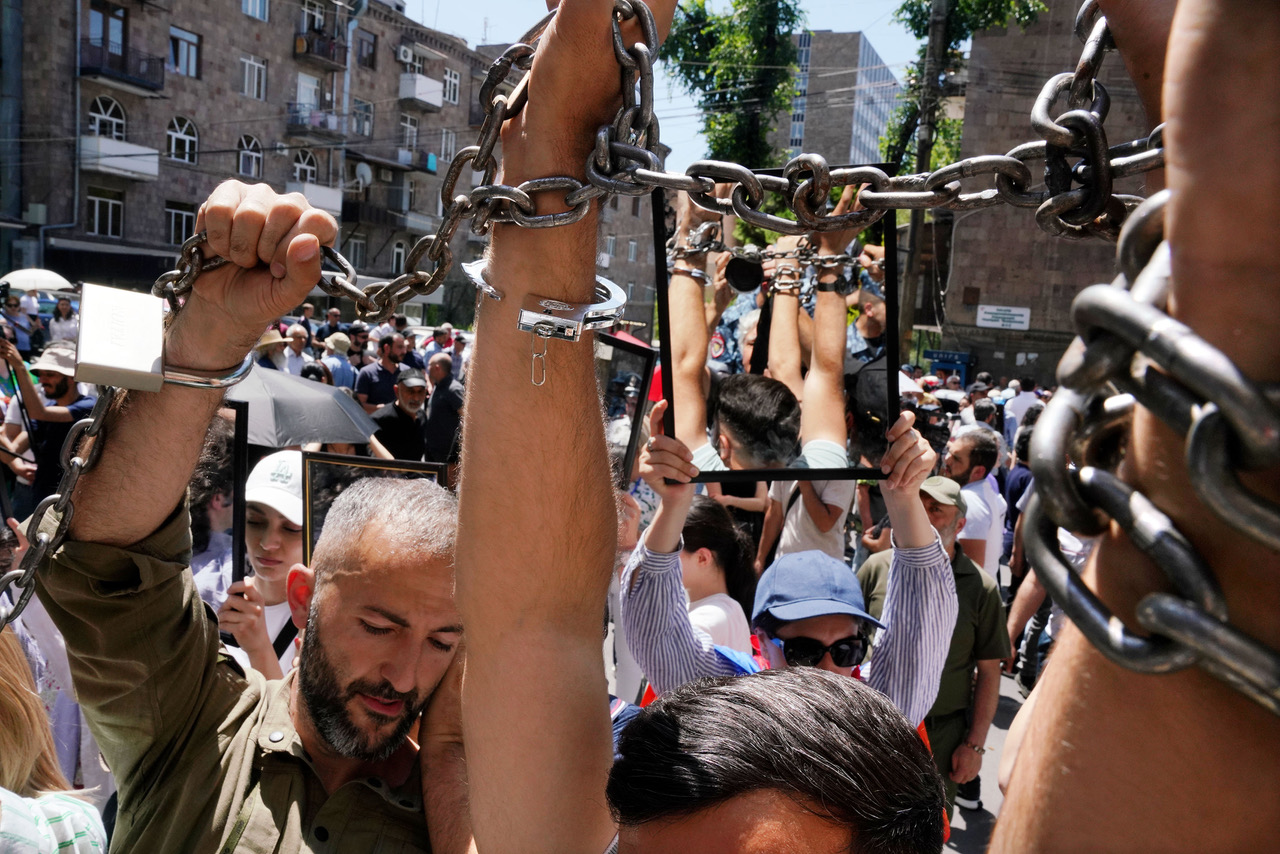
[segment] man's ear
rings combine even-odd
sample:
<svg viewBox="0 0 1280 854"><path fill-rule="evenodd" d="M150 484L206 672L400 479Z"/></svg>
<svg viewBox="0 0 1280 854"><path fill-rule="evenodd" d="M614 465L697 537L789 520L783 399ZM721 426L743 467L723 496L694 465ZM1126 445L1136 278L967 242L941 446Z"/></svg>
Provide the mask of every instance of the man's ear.
<svg viewBox="0 0 1280 854"><path fill-rule="evenodd" d="M209 509L217 511L224 509L232 504L232 498L230 492L220 493L213 495L209 502Z"/></svg>
<svg viewBox="0 0 1280 854"><path fill-rule="evenodd" d="M985 479L989 473L986 466L974 466L970 473L969 483L974 483L979 482Z"/></svg>
<svg viewBox="0 0 1280 854"><path fill-rule="evenodd" d="M957 539L959 539L959 535L964 529L967 522L967 518L963 515L959 515L956 532Z"/></svg>
<svg viewBox="0 0 1280 854"><path fill-rule="evenodd" d="M729 439L723 431L719 431L716 436L718 447L718 454L727 466L729 462L731 454L731 445Z"/></svg>
<svg viewBox="0 0 1280 854"><path fill-rule="evenodd" d="M315 571L300 563L293 565L289 571L286 582L286 600L289 605L293 622L298 629L306 630L311 602L315 592Z"/></svg>

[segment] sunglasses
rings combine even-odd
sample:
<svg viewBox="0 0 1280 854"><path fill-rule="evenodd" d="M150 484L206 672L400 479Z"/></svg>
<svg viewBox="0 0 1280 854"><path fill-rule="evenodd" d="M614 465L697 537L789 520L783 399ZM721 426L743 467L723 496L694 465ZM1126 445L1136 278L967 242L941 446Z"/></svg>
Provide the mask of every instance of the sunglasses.
<svg viewBox="0 0 1280 854"><path fill-rule="evenodd" d="M828 646L813 638L799 637L785 639L769 638L783 653L785 659L790 666L817 666L826 654L830 653L836 667L853 667L861 662L867 650L867 639L861 635L855 635L838 640Z"/></svg>
<svg viewBox="0 0 1280 854"><path fill-rule="evenodd" d="M15 302L10 302L6 303L6 307L15 308L19 307L21 303Z"/></svg>

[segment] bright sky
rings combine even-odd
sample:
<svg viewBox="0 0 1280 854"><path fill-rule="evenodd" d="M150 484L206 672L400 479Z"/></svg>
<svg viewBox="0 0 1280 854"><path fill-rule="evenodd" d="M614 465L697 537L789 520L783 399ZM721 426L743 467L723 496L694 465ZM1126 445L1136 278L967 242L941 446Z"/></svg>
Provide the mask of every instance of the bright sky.
<svg viewBox="0 0 1280 854"><path fill-rule="evenodd" d="M460 36L471 45L486 43L507 43L516 40L544 13L546 4L529 0L485 0L474 5L446 0L407 0L407 13L427 26ZM801 0L808 29L842 32L863 31L873 47L900 80L906 65L915 59L918 43L903 27L891 19L902 0ZM699 132L701 122L694 102L661 77L654 89L663 142L674 149L666 162L669 170L683 172L690 163L706 155L705 144ZM713 9L728 8L728 0L712 0Z"/></svg>

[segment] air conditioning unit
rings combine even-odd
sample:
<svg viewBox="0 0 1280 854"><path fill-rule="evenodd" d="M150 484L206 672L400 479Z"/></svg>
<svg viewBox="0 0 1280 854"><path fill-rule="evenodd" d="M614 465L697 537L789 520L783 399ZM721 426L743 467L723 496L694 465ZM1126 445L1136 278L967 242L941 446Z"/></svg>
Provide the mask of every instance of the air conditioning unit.
<svg viewBox="0 0 1280 854"><path fill-rule="evenodd" d="M391 183L393 179L393 173L391 169L384 168L380 168L378 172L378 180L385 183Z"/></svg>
<svg viewBox="0 0 1280 854"><path fill-rule="evenodd" d="M406 45L400 45L397 54L399 62L410 63L414 62L415 57L412 48Z"/></svg>

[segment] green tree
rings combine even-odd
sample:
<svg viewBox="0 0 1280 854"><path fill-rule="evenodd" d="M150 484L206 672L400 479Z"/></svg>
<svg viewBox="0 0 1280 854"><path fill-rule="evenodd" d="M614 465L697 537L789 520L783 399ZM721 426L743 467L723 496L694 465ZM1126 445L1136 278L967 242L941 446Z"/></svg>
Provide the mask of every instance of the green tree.
<svg viewBox="0 0 1280 854"><path fill-rule="evenodd" d="M899 165L900 174L932 170L958 159L962 121L941 119L936 124L934 146L929 164L916 164L915 137L920 120L922 107L936 109L937 104L930 104L924 83L924 73L927 45L921 44L918 59L907 72L902 93L881 140L881 152L886 161ZM1039 13L1047 8L1041 0L953 0L948 6L945 29L946 44L943 50L943 69L947 78L959 71L965 60L959 46L979 30L1016 24L1024 28L1034 22ZM895 13L895 19L919 39L928 39L931 0L905 0ZM952 94L943 83L942 96Z"/></svg>
<svg viewBox="0 0 1280 854"><path fill-rule="evenodd" d="M671 76L690 94L696 96L703 115L703 129L711 158L738 163L754 169L778 165L782 159L780 150L770 143L768 136L777 124L779 115L790 111L795 88L794 76L797 51L791 36L804 19L797 0L734 0L728 12L716 13L708 9L706 0L693 0L678 7L670 34L659 55L669 66Z"/></svg>

